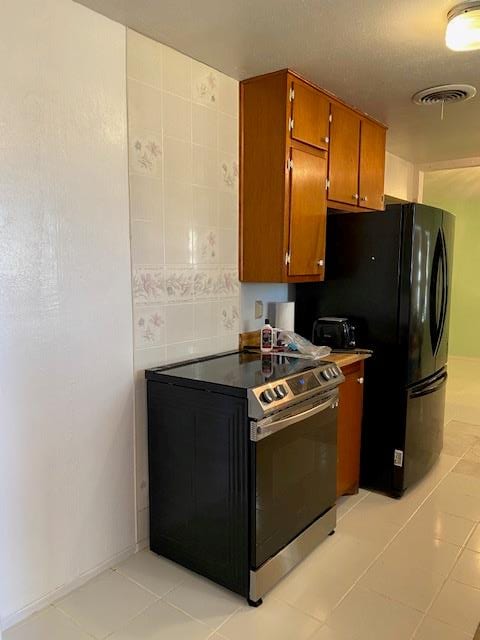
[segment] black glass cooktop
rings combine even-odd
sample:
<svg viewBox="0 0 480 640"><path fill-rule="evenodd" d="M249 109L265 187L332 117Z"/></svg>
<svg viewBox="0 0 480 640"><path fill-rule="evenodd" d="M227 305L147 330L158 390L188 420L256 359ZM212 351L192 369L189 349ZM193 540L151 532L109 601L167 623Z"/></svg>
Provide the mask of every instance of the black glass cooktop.
<svg viewBox="0 0 480 640"><path fill-rule="evenodd" d="M227 386L239 389L247 389L283 378L290 375L318 367L321 362L284 356L285 355L247 353L243 352L234 352L169 366L150 369L146 372L146 377L150 379L159 379L159 377L178 378L187 381L193 381Z"/></svg>

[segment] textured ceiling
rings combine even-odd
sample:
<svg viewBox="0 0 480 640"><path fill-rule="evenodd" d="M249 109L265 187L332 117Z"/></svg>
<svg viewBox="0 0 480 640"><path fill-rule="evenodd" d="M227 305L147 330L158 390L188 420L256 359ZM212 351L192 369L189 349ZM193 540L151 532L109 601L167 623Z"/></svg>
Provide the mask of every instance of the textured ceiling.
<svg viewBox="0 0 480 640"><path fill-rule="evenodd" d="M440 121L440 107L417 107L409 100L414 92L432 85L451 83L470 83L480 88L480 51L460 53L450 52L444 44L446 13L457 0L78 0L83 4L159 41L171 46L238 79L289 67L386 123L390 128L386 144L391 152L409 160L421 163L480 156L480 95L468 102L447 107L444 120Z"/></svg>

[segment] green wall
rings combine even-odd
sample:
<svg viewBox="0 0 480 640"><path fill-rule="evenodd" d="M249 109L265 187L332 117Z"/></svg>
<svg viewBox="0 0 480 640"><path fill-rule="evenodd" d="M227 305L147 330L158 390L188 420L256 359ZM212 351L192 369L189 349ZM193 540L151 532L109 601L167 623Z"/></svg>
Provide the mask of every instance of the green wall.
<svg viewBox="0 0 480 640"><path fill-rule="evenodd" d="M460 169L445 170L425 173L424 184L423 202L452 212L456 217L452 296L450 323L450 344L449 351L451 355L475 357L480 357L480 166Z"/></svg>

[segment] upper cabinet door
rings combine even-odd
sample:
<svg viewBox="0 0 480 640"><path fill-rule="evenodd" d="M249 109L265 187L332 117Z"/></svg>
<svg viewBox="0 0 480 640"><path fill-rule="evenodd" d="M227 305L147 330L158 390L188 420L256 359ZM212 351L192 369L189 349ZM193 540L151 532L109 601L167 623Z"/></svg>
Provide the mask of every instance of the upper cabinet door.
<svg viewBox="0 0 480 640"><path fill-rule="evenodd" d="M292 81L290 95L292 99L292 116L290 122L291 137L296 140L323 149L327 149L329 144L329 125L330 103L327 97L312 87L299 81Z"/></svg>
<svg viewBox="0 0 480 640"><path fill-rule="evenodd" d="M359 166L360 120L360 116L353 111L337 104L332 103L331 107L332 121L330 125L331 139L329 151L329 180L328 199L351 205L357 205L359 200L358 188Z"/></svg>
<svg viewBox="0 0 480 640"><path fill-rule="evenodd" d="M291 157L293 165L291 171L290 212L290 244L289 248L290 258L288 276L324 275L326 226L326 192L325 188L327 167L326 153L322 152L312 152L291 148Z"/></svg>
<svg viewBox="0 0 480 640"><path fill-rule="evenodd" d="M384 209L384 183L385 161L385 148L386 132L384 128L370 121L363 120L361 124L360 159L359 196L360 196L358 204L362 207L370 209Z"/></svg>

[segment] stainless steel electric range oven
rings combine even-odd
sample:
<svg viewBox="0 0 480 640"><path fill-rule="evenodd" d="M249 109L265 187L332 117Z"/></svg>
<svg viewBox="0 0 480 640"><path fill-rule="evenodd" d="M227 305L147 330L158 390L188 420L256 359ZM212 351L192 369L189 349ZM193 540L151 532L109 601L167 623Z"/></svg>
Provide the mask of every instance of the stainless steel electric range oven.
<svg viewBox="0 0 480 640"><path fill-rule="evenodd" d="M339 368L330 362L301 360L283 356L240 353L234 352L147 371L150 511L150 545L152 550L172 559L246 597L251 605L259 605L263 595L335 529L336 446L338 386L344 379Z"/></svg>

